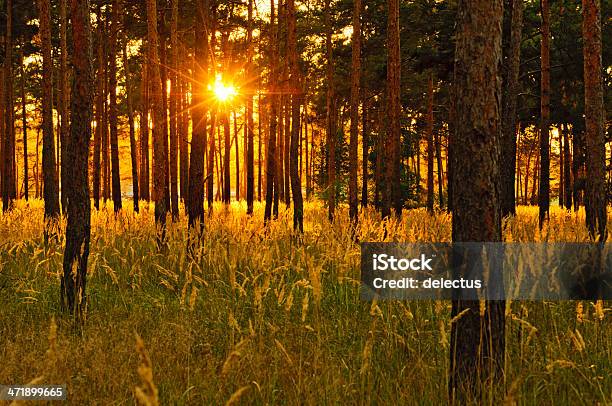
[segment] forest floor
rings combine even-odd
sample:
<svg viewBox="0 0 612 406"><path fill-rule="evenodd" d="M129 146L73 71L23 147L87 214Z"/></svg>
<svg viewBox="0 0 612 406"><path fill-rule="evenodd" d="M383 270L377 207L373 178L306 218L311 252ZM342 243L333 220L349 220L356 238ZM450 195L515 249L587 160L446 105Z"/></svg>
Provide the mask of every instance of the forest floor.
<svg viewBox="0 0 612 406"><path fill-rule="evenodd" d="M281 210L280 218L266 230L263 226L263 205L256 204L254 217L245 216L245 204L234 203L228 210L216 205L213 216L207 217L202 244L189 256L186 249L187 231L185 216L168 228L168 250L157 251L152 205L135 215L129 206L115 217L111 205L92 213L92 234L87 291L89 304L86 321L81 329L59 309L59 282L63 253L63 234L58 242L43 242L43 203L35 200L28 205L18 201L15 210L0 217L0 384L24 384L39 378L38 383L67 384L69 404L134 404L135 387L144 385L138 371L142 350L136 351L136 335L141 336L150 358L160 404L389 404L447 404L447 377L450 330L450 301L363 302L359 298L359 246L350 237L346 208L339 208L335 224L329 224L325 207L316 201L305 204L305 240L299 245L291 232L291 211ZM505 380L498 385L509 404L611 404L612 398L612 314L609 301L597 309L593 302L507 302L507 355ZM549 226L540 232L537 226L537 208L520 207L517 216L504 225L507 241L587 241L583 212L569 213L553 207ZM451 229L450 215L442 213L432 216L422 209L406 211L402 222L392 226L387 241L449 241ZM381 241L384 231L376 215L368 212L361 217L360 241Z"/></svg>

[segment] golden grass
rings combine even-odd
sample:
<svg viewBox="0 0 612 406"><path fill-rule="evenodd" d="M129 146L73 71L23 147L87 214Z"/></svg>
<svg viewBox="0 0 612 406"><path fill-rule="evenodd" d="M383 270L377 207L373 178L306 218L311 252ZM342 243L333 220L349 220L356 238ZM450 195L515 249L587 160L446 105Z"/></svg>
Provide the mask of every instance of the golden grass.
<svg viewBox="0 0 612 406"><path fill-rule="evenodd" d="M280 219L263 228L263 205L256 204L254 217L245 216L246 204L233 203L229 209L215 204L213 216L207 217L203 241L190 254L187 249L187 229L184 215L168 228L168 250L157 251L152 206L143 203L142 214L135 214L129 205L116 217L110 204L92 213L92 235L88 286L89 312L84 329L74 330L72 319L59 312L59 283L64 241L45 243L42 236L43 222L42 202L34 201L29 204L18 202L14 211L0 218L0 383L22 384L44 375L46 383L67 384L70 404L130 404L141 398L137 389L161 404L385 404L445 404L451 303L443 301L365 303L359 300L359 247L351 238L346 207L339 208L335 224L328 223L326 210L320 202L306 203L304 240L300 244L292 232L292 211L281 210ZM612 400L612 340L609 302L570 302L508 303L506 378L498 387L506 392L507 401L523 404L609 404ZM505 224L505 238L510 241L588 241L583 212L569 213L553 207L550 224L540 231L537 226L537 208L519 207L517 216ZM386 241L450 241L451 217L443 212L433 216L419 209L406 212L401 222L392 219ZM382 241L385 227L375 213L368 211L361 215L358 235L361 241ZM134 353L134 333L143 338ZM54 362L45 361L52 346Z"/></svg>

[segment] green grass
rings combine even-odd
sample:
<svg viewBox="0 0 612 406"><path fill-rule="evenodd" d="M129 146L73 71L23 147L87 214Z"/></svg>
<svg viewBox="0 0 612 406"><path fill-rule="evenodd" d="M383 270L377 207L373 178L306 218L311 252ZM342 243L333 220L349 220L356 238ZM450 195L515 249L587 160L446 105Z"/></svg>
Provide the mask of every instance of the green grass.
<svg viewBox="0 0 612 406"><path fill-rule="evenodd" d="M368 303L359 300L359 247L350 239L346 208L340 208L335 225L329 224L325 208L318 202L306 204L304 241L300 245L291 232L291 211L284 211L267 231L263 226L263 206L256 205L254 218L245 216L245 205L233 204L229 210L217 205L212 216L207 218L203 241L189 256L186 249L186 218L168 227L169 249L158 253L151 205L136 216L128 206L116 219L110 206L92 214L92 236L88 286L89 308L83 329L75 329L72 318L59 312L59 280L63 251L61 239L44 246L42 202L33 202L28 206L20 202L12 213L0 217L0 384L23 384L42 376L42 383L68 385L69 404L134 404L134 388L142 383L137 371L140 360L135 348L135 334L142 336L153 365L153 380L159 391L159 404L224 404L242 388L246 388L232 399L244 404L446 404L450 303L433 301ZM496 389L509 404L610 404L612 400L612 335L610 309L605 307L603 321L595 315L594 303L583 302L585 320L577 321L576 302L509 303L508 307L506 376ZM506 225L506 239L517 241L584 241L587 237L582 213L568 214L556 209L551 212L551 225L541 233L537 230L537 212L531 208L520 208L518 216ZM386 238L391 241L449 241L450 217L444 213L432 217L422 210L411 210ZM381 241L384 231L375 213L364 213L359 234L361 241ZM48 338L53 317L58 325L57 338Z"/></svg>

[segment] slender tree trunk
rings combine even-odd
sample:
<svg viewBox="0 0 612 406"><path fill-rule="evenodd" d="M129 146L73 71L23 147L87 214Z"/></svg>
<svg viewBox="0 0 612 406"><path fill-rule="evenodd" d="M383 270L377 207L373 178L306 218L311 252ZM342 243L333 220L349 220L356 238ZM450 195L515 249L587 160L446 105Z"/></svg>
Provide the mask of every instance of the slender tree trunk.
<svg viewBox="0 0 612 406"><path fill-rule="evenodd" d="M352 45L352 59L351 82L351 117L349 158L350 166L349 193L349 216L353 222L357 222L358 212L358 182L357 177L358 155L358 135L359 113L360 84L361 76L361 24L360 19L361 11L361 0L355 0L353 5L352 26L353 24Z"/></svg>
<svg viewBox="0 0 612 406"><path fill-rule="evenodd" d="M501 132L500 110L501 80L499 69L501 64L502 42L503 0L468 0L459 2L455 56L453 100L455 114L452 147L452 173L453 195L452 242L485 241L501 241L500 183L499 152ZM451 317L458 317L451 327L449 396L451 402L461 404L479 400L482 393L488 391L503 378L505 343L505 301L485 301L482 317L479 301L457 299L452 302ZM501 270L490 270L497 273Z"/></svg>
<svg viewBox="0 0 612 406"><path fill-rule="evenodd" d="M171 212L172 208L170 194L170 175L169 152L169 129L168 108L169 104L167 88L168 80L168 62L167 53L165 23L165 14L166 10L162 9L160 13L161 15L158 24L159 55L160 61L159 67L162 93L161 96L163 115L162 113L163 139L163 145L164 151L163 155L165 175L164 190L165 205L167 212Z"/></svg>
<svg viewBox="0 0 612 406"><path fill-rule="evenodd" d="M45 211L45 219L51 219L58 216L60 213L58 189L55 156L55 150L53 126L53 113L52 109L53 101L53 77L52 79L53 68L51 38L50 13L50 0L38 0L43 61L42 87L43 92L42 103L43 120L42 124L43 134L43 175Z"/></svg>
<svg viewBox="0 0 612 406"><path fill-rule="evenodd" d="M439 205L441 209L444 205L443 184L444 175L441 153L441 136L438 132L435 136L435 140L436 163L437 167L438 189L438 195Z"/></svg>
<svg viewBox="0 0 612 406"><path fill-rule="evenodd" d="M27 101L25 89L25 64L24 60L23 51L21 53L21 85L22 117L23 146L23 152L24 160L23 158L24 181L24 197L27 202L29 198L29 182L28 159L28 139L27 112L26 108L27 104Z"/></svg>
<svg viewBox="0 0 612 406"><path fill-rule="evenodd" d="M141 100L140 123L140 177L139 181L140 191L142 195L142 200L150 201L150 194L149 181L150 177L149 142L149 97L150 81L149 68L150 64L149 60L149 50L150 46L146 44L144 55L143 71L141 79Z"/></svg>
<svg viewBox="0 0 612 406"><path fill-rule="evenodd" d="M215 158L217 154L215 141L216 137L216 112L213 108L211 111L211 119L209 143L207 169L207 192L209 215L212 211L214 198L214 180ZM218 184L217 190L219 190L222 182L218 181L217 186ZM216 177L219 180L219 176ZM195 122L195 117L193 121Z"/></svg>
<svg viewBox="0 0 612 406"><path fill-rule="evenodd" d="M247 140L246 151L246 184L247 214L253 215L254 186L254 138L253 107L253 99L252 88L249 86L246 104L246 122ZM247 77L252 77L253 73L253 46L252 42L253 24L253 0L249 0L247 13L248 15L247 46ZM261 121L261 117L258 119Z"/></svg>
<svg viewBox="0 0 612 406"><path fill-rule="evenodd" d="M60 63L59 78L60 82L59 101L60 129L60 170L61 192L61 201L62 213L66 214L67 206L66 188L67 184L66 174L70 163L65 159L67 152L66 147L70 123L68 108L69 93L68 74L68 69L67 22L67 7L66 0L60 0L59 4L60 14Z"/></svg>
<svg viewBox="0 0 612 406"><path fill-rule="evenodd" d="M112 7L113 9L112 16L110 40L109 71L109 82L110 102L109 106L110 124L111 171L112 177L112 193L114 212L117 213L122 207L120 173L118 139L118 117L117 94L117 52L120 10L119 0L113 0Z"/></svg>
<svg viewBox="0 0 612 406"><path fill-rule="evenodd" d="M606 224L607 220L607 202L605 177L606 167L606 154L604 130L604 112L602 76L602 41L601 18L601 0L583 0L583 37L585 101L586 143L586 177L585 192L586 224L592 238L596 238L604 242L607 238Z"/></svg>
<svg viewBox="0 0 612 406"><path fill-rule="evenodd" d="M293 223L294 230L303 233L303 203L301 181L298 171L298 151L300 127L300 110L303 94L301 79L298 62L297 49L296 17L295 0L287 0L287 13L288 33L287 46L290 74L291 113L292 112L291 126L290 153L289 159L290 163L290 173L291 187L294 205Z"/></svg>
<svg viewBox="0 0 612 406"><path fill-rule="evenodd" d="M558 192L559 200L559 207L564 207L565 198L564 195L565 188L564 165L564 151L563 140L564 126L562 122L559 128L558 134L559 150L559 175L560 173L559 182Z"/></svg>
<svg viewBox="0 0 612 406"><path fill-rule="evenodd" d="M109 58L107 46L105 44L104 49L104 76L103 107L102 130L101 148L102 150L102 191L104 202L110 197L110 183L109 144L109 109L108 96L110 91L108 61ZM108 6L105 13L106 17L104 23L104 36L103 43L107 44L107 37L109 30L108 28L110 17Z"/></svg>
<svg viewBox="0 0 612 406"><path fill-rule="evenodd" d="M240 162L239 151L239 132L237 124L237 119L236 110L233 110L232 114L233 116L234 130L235 148L236 156L235 162L236 188L235 186L236 194L236 201L240 201L240 167L239 160Z"/></svg>
<svg viewBox="0 0 612 406"><path fill-rule="evenodd" d="M105 62L103 44L103 27L101 6L99 5L97 15L97 32L98 40L97 57L98 61L97 78L96 113L95 117L96 123L94 138L93 165L93 199L96 210L99 210L100 191L101 169L100 165L101 161L101 147L103 132L103 120L105 99L104 72L104 64Z"/></svg>
<svg viewBox="0 0 612 406"><path fill-rule="evenodd" d="M189 170L189 199L188 210L190 227L204 227L204 158L207 124L205 95L200 92L194 92L191 110L194 124L192 136ZM195 83L208 83L208 35L207 31L208 23L209 4L208 0L202 0L197 3L198 7L196 16L195 33L196 44L195 53L196 62L194 75ZM209 150L208 181L212 181L212 167L210 159L213 155ZM212 182L208 192L209 202L212 195ZM214 136L210 135L211 140L214 140Z"/></svg>
<svg viewBox="0 0 612 406"><path fill-rule="evenodd" d="M180 102L181 104L179 118L180 116L179 147L179 170L180 196L187 206L188 204L188 198L189 158L189 146L188 139L189 117L188 95L189 89L189 80L186 79L188 73L184 63L186 59L186 51L181 52L183 64L181 64L181 73L178 77L178 82L180 85ZM206 140L205 141L205 151L206 149Z"/></svg>
<svg viewBox="0 0 612 406"><path fill-rule="evenodd" d="M263 136L262 127L262 121L264 120L262 112L262 104L261 93L258 89L258 175L258 201L262 201L262 134Z"/></svg>
<svg viewBox="0 0 612 406"><path fill-rule="evenodd" d="M332 110L334 109L334 86L333 84L334 76L332 40L331 9L331 0L326 0L325 5L326 47L326 78L327 82L326 99L326 125L327 147L328 159L327 172L328 183L327 187L328 199L328 216L330 221L334 221L336 188L335 169L335 160L336 138L334 122L334 114Z"/></svg>
<svg viewBox="0 0 612 406"><path fill-rule="evenodd" d="M540 149L540 177L538 203L539 203L539 223L541 228L545 220L549 217L550 195L550 138L549 134L550 108L550 11L549 0L541 0L541 32L542 36L541 45L541 98Z"/></svg>
<svg viewBox="0 0 612 406"><path fill-rule="evenodd" d="M363 208L367 207L368 203L368 179L369 175L368 172L369 150L368 117L368 107L365 89L362 92L362 155L363 153L362 162L362 184L361 203Z"/></svg>
<svg viewBox="0 0 612 406"><path fill-rule="evenodd" d="M127 29L124 18L123 23L124 32L123 33L123 44L122 48L125 84L127 99L127 110L129 130L131 161L133 198L134 212L139 213L139 194L138 171L138 163L133 110L133 106L129 62L127 52Z"/></svg>
<svg viewBox="0 0 612 406"><path fill-rule="evenodd" d="M506 74L504 86L502 113L502 150L501 155L506 164L501 166L502 174L502 196L501 200L503 217L516 214L515 190L516 155L517 149L516 140L517 102L520 85L519 76L521 41L523 22L523 0L511 0L511 16L509 50L506 60Z"/></svg>
<svg viewBox="0 0 612 406"><path fill-rule="evenodd" d="M165 195L166 176L167 172L165 163L168 159L165 159L164 137L167 133L164 129L164 114L162 101L163 93L159 67L157 22L157 9L156 0L147 0L148 41L150 61L151 85L151 102L153 114L153 198L155 205L155 223L161 227L159 238L159 243L163 243L165 238L165 231L166 215L167 209Z"/></svg>
<svg viewBox="0 0 612 406"><path fill-rule="evenodd" d="M91 205L89 196L88 169L89 142L91 134L91 123L93 114L93 81L91 45L89 0L71 0L71 25L72 29L74 78L72 90L71 112L73 120L66 150L68 155L66 157L70 163L67 175L68 212L67 216L66 243L63 264L63 276L61 282L62 306L76 312L79 320L83 320L83 314L86 310L86 279L89 250Z"/></svg>
<svg viewBox="0 0 612 406"><path fill-rule="evenodd" d="M4 89L5 102L4 105L5 109L4 148L3 164L4 164L3 172L4 180L2 193L3 211L6 211L12 208L13 200L16 196L15 183L16 174L14 169L15 155L15 139L14 116L13 93L13 42L12 38L13 0L6 0L6 7L7 12L6 23L5 52Z"/></svg>
<svg viewBox="0 0 612 406"><path fill-rule="evenodd" d="M269 42L270 52L270 73L268 85L269 90L270 114L270 121L268 139L268 144L266 147L266 192L265 196L266 200L264 215L264 223L266 224L271 220L273 207L274 189L278 185L275 185L275 178L277 173L276 166L276 146L277 116L277 97L276 93L277 89L276 75L278 74L278 52L277 33L278 28L275 22L275 0L270 0L270 38Z"/></svg>
<svg viewBox="0 0 612 406"><path fill-rule="evenodd" d="M179 68L178 20L178 0L172 0L171 5L171 16L170 35L171 41L170 68L170 81L171 81L169 106L170 124L170 143L169 147L170 151L169 163L170 175L170 188L171 210L173 220L177 220L179 215L178 180L178 122L177 118L180 94L180 90L178 84L179 74L177 73Z"/></svg>
<svg viewBox="0 0 612 406"><path fill-rule="evenodd" d="M429 78L428 93L428 102L427 125L426 133L427 139L427 208L430 213L433 213L434 205L434 151L433 128L433 97L434 99L433 90L433 73L431 73Z"/></svg>
<svg viewBox="0 0 612 406"><path fill-rule="evenodd" d="M563 164L564 180L565 180L564 185L565 189L564 194L565 198L564 201L566 210L571 210L572 204L572 198L571 159L567 123L565 123L563 127L563 144L564 166Z"/></svg>

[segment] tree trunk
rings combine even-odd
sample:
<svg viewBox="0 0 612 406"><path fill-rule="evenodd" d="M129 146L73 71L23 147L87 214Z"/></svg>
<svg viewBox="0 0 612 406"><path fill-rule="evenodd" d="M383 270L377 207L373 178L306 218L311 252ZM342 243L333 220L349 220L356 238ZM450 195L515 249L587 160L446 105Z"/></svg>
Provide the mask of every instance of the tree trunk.
<svg viewBox="0 0 612 406"><path fill-rule="evenodd" d="M563 147L564 163L563 167L564 177L565 182L564 183L565 190L564 194L565 198L564 201L566 210L571 210L572 204L572 198L571 159L567 123L565 123L563 127Z"/></svg>
<svg viewBox="0 0 612 406"><path fill-rule="evenodd" d="M110 102L109 106L110 124L111 173L112 175L112 193L114 212L117 213L122 207L120 173L119 159L118 138L118 117L117 94L117 50L120 12L119 0L113 0L112 9L113 7L110 39L109 70L109 82Z"/></svg>
<svg viewBox="0 0 612 406"><path fill-rule="evenodd" d="M161 232L158 238L159 243L163 243L165 238L165 231L166 215L167 209L165 195L166 173L164 139L166 132L164 129L164 114L162 100L162 95L163 91L161 82L159 66L160 62L158 54L157 13L157 7L156 0L147 0L148 43L150 60L151 86L151 102L153 113L153 200L155 204L155 221L157 225L161 226Z"/></svg>
<svg viewBox="0 0 612 406"><path fill-rule="evenodd" d="M549 0L541 0L541 33L542 37L541 42L541 95L540 99L541 103L540 140L540 177L538 201L539 205L539 223L541 229L544 222L549 216L550 196L550 138L549 134L550 108L550 11Z"/></svg>
<svg viewBox="0 0 612 406"><path fill-rule="evenodd" d="M293 224L294 230L303 233L303 203L301 181L298 171L298 150L300 130L300 107L302 100L303 94L298 62L297 49L296 17L295 0L287 0L287 16L288 30L287 49L289 62L290 76L291 109L292 113L291 125L290 154L289 158L290 164L290 173L291 187L294 205L293 220Z"/></svg>
<svg viewBox="0 0 612 406"><path fill-rule="evenodd" d="M438 189L438 194L439 206L441 209L444 205L443 184L444 175L441 152L441 134L437 133L434 140L435 141L436 163L437 167Z"/></svg>
<svg viewBox="0 0 612 406"><path fill-rule="evenodd" d="M277 172L276 167L276 146L277 116L277 85L276 78L278 66L278 52L277 33L278 28L275 22L275 0L270 0L270 39L269 43L270 51L270 74L268 86L268 96L270 104L270 121L268 139L268 143L266 147L266 192L265 196L266 200L264 215L264 223L266 224L271 220L273 207L274 190L277 186L275 180Z"/></svg>
<svg viewBox="0 0 612 406"><path fill-rule="evenodd" d="M205 96L200 92L194 92L191 111L194 125L192 135L189 171L189 202L187 206L189 217L189 227L204 227L204 208L203 204L204 194L204 156L207 126ZM196 83L207 83L208 79L208 32L207 34L209 6L208 0L202 0L197 3L198 7L197 18L195 26L195 55L196 59L194 77ZM208 163L208 180L212 181L212 164ZM209 190L209 198L212 197L212 190ZM209 160L213 155L209 150ZM215 136L210 136L212 141ZM212 183L209 188L212 189Z"/></svg>
<svg viewBox="0 0 612 406"><path fill-rule="evenodd" d="M22 117L23 145L23 154L24 158L23 162L24 178L24 197L27 202L29 198L29 182L28 159L28 144L27 109L26 111L27 101L25 89L25 64L24 60L23 51L21 53L21 85Z"/></svg>
<svg viewBox="0 0 612 406"><path fill-rule="evenodd" d="M368 172L369 150L368 118L368 108L366 95L365 88L362 92L362 155L363 153L362 162L362 184L361 203L363 208L367 207L368 201Z"/></svg>
<svg viewBox="0 0 612 406"><path fill-rule="evenodd" d="M236 185L235 189L236 201L240 201L240 166L239 161L240 163L239 150L239 132L237 124L237 117L236 110L233 110L232 113L233 117L234 129L235 151L236 155L235 164Z"/></svg>
<svg viewBox="0 0 612 406"><path fill-rule="evenodd" d="M433 128L433 74L432 72L429 77L428 94L428 102L427 125L426 133L427 139L427 208L430 213L433 213L434 205L434 151Z"/></svg>
<svg viewBox="0 0 612 406"><path fill-rule="evenodd" d="M246 183L247 214L253 215L254 185L254 133L253 110L253 98L252 89L250 86L248 90L246 109L246 129L247 133L246 160L246 174L247 172ZM248 12L247 49L248 58L247 67L247 77L252 77L253 73L253 46L252 42L253 24L253 0L248 0ZM258 118L261 122L261 117Z"/></svg>
<svg viewBox="0 0 612 406"><path fill-rule="evenodd" d="M103 120L105 99L104 72L105 68L104 65L105 61L104 54L103 27L101 6L99 5L97 15L97 32L98 40L97 57L98 61L97 80L96 109L95 118L96 124L94 138L93 165L93 199L96 210L99 210L100 191L101 169L100 165L101 161L101 147L103 132L103 128L102 124Z"/></svg>
<svg viewBox="0 0 612 406"><path fill-rule="evenodd" d="M187 68L183 64L178 77L178 82L180 85L180 105L179 158L179 171L180 197L188 206L189 154L188 132L189 126L189 106L188 102L189 82L186 78L188 74ZM187 59L185 50L181 54L183 63ZM206 149L206 140L205 141L205 151Z"/></svg>
<svg viewBox="0 0 612 406"><path fill-rule="evenodd" d="M453 98L454 111L452 149L452 174L453 196L452 242L485 241L501 241L500 181L499 152L501 132L500 110L501 80L500 74L503 7L503 0L469 0L460 2L458 8ZM451 403L466 403L480 399L480 395L489 390L503 378L505 339L505 301L485 301L484 316L480 315L479 301L453 300L451 317L459 317L451 328L449 396Z"/></svg>
<svg viewBox="0 0 612 406"><path fill-rule="evenodd" d="M604 113L602 75L602 45L601 22L601 0L583 0L583 37L585 101L586 143L586 177L585 192L586 224L592 238L598 238L600 242L607 239L606 223L607 219L607 204L605 174L606 168L606 155L604 131Z"/></svg>
<svg viewBox="0 0 612 406"><path fill-rule="evenodd" d="M505 68L506 74L504 86L502 113L502 131L501 156L505 163L501 168L502 194L501 198L502 216L515 215L516 211L515 190L516 157L517 149L516 138L517 102L520 85L519 76L521 41L523 22L523 0L510 0L511 6L511 16L510 31L509 52L506 58Z"/></svg>
<svg viewBox="0 0 612 406"><path fill-rule="evenodd" d="M401 70L400 49L399 0L388 0L388 6L389 10L387 32L388 37L387 90L387 138L385 148L385 159L388 163L385 167L385 196L383 200L382 218L390 217L392 205L395 209L397 216L401 217L403 205L403 199L401 193L400 164L401 166L400 141L401 132L400 125L401 106L400 101L400 74Z"/></svg>
<svg viewBox="0 0 612 406"><path fill-rule="evenodd" d="M178 24L178 0L172 0L171 5L171 20L170 33L171 51L169 63L171 67L170 72L170 81L171 81L169 106L170 124L170 143L169 147L170 151L169 158L171 211L173 220L177 220L179 215L178 184L178 123L177 116L179 109L179 96L180 98L178 83L179 76L178 72L179 66Z"/></svg>
<svg viewBox="0 0 612 406"><path fill-rule="evenodd" d="M67 9L66 0L60 0L60 68L59 72L60 80L59 104L60 126L60 146L61 150L60 157L61 202L62 209L62 213L66 213L67 198L66 193L67 182L66 175L68 171L69 162L65 158L67 154L66 145L69 132L69 125L70 121L68 109L69 92L68 75L68 68L67 23Z"/></svg>
<svg viewBox="0 0 612 406"><path fill-rule="evenodd" d="M61 282L62 304L72 312L76 310L78 319L83 320L82 316L86 308L86 279L90 237L90 220L91 212L88 181L88 159L93 107L93 75L91 61L90 9L88 0L71 0L71 25L72 29L74 78L72 90L71 112L73 120L67 147L67 158L70 163L67 175L68 213L67 217L66 242L63 264L63 276Z"/></svg>
<svg viewBox="0 0 612 406"><path fill-rule="evenodd" d="M168 63L166 42L165 21L165 14L166 10L162 8L158 22L159 57L160 61L159 68L162 93L161 94L162 111L163 141L163 162L165 174L164 187L165 206L168 213L172 210L170 194L170 175L169 152L169 131L168 108L169 103L168 98L167 86L168 80Z"/></svg>
<svg viewBox="0 0 612 406"><path fill-rule="evenodd" d="M133 110L133 105L129 64L127 52L127 29L124 18L123 23L124 28L123 37L123 44L122 48L125 84L127 99L127 108L129 131L132 177L132 185L134 212L139 213L139 194L138 171L138 163Z"/></svg>
<svg viewBox="0 0 612 406"><path fill-rule="evenodd" d="M16 174L14 169L15 155L15 139L14 116L13 93L13 60L12 56L13 52L12 28L13 4L13 0L7 0L6 5L7 12L6 23L5 51L4 90L5 99L4 104L5 109L4 112L5 116L4 137L3 175L4 179L2 192L3 212L12 208L13 200L16 196L15 183L15 178Z"/></svg>
<svg viewBox="0 0 612 406"><path fill-rule="evenodd" d="M150 191L149 184L150 174L149 143L149 111L150 107L149 98L150 81L149 68L150 64L148 60L149 56L149 50L150 46L146 44L144 53L143 74L142 72L141 83L140 134L140 177L139 181L140 191L142 195L142 200L150 201Z"/></svg>
<svg viewBox="0 0 612 406"><path fill-rule="evenodd" d="M52 77L53 71L52 48L51 44L50 7L50 0L39 0L40 35L41 37L43 61L42 86L42 109L43 119L42 123L43 135L43 173L45 213L45 219L52 219L60 214L59 200L57 178L55 156L55 150L53 126L53 81Z"/></svg>
<svg viewBox="0 0 612 406"><path fill-rule="evenodd" d="M331 10L331 0L326 0L325 5L326 51L326 79L327 83L326 100L326 130L328 159L327 168L328 185L327 189L328 197L328 216L330 221L334 221L336 188L335 169L335 162L336 136L334 122L334 114L332 110L335 108L334 97L334 77L333 58L332 39Z"/></svg>
<svg viewBox="0 0 612 406"><path fill-rule="evenodd" d="M358 155L358 131L361 66L361 24L360 19L361 11L361 0L354 0L352 22L353 27L352 42L352 59L351 82L351 116L350 139L349 162L350 168L349 191L349 215L352 221L356 223L358 216L358 182L357 177Z"/></svg>

